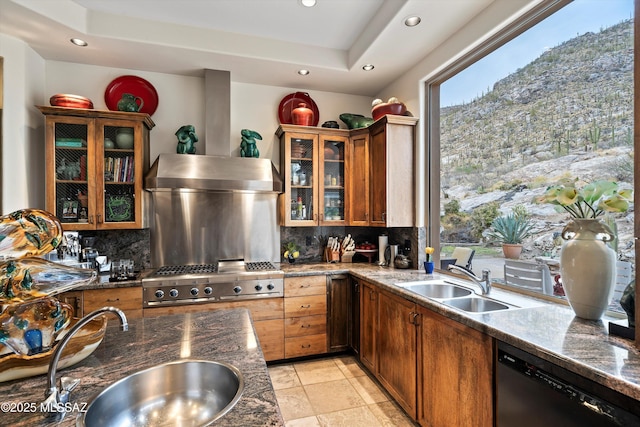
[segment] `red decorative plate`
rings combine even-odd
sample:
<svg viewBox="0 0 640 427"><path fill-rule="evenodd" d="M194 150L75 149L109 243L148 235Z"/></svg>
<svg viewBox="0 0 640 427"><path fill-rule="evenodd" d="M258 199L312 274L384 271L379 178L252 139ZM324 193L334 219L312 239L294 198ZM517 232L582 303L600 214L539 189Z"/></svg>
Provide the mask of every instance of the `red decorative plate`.
<svg viewBox="0 0 640 427"><path fill-rule="evenodd" d="M118 111L117 105L125 92L141 98L144 102L143 107L139 112L151 115L156 111L158 104L158 95L153 85L146 80L140 77L131 75L125 75L114 79L107 87L105 93L105 102L109 110Z"/></svg>
<svg viewBox="0 0 640 427"><path fill-rule="evenodd" d="M319 121L319 111L317 105L309 95L308 93L301 92L297 92L285 96L281 101L278 108L278 116L281 124L293 124L291 116L292 110L298 107L298 104L302 102L307 104L307 105L314 113L314 118L311 126L317 126Z"/></svg>

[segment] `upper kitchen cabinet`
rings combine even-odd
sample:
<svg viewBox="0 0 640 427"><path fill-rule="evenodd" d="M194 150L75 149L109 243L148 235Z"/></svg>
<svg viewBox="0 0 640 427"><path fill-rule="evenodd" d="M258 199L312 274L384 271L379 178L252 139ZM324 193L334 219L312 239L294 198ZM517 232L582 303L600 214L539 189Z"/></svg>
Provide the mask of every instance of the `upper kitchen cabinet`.
<svg viewBox="0 0 640 427"><path fill-rule="evenodd" d="M281 172L285 185L285 192L280 196L279 211L281 225L290 226L346 225L347 209L345 194L346 172L345 161L347 157L349 132L345 130L305 127L290 125L281 125L276 132L281 142Z"/></svg>
<svg viewBox="0 0 640 427"><path fill-rule="evenodd" d="M149 163L149 132L155 125L148 114L38 106L45 117L46 190L46 209L58 217L66 230L119 229L143 228L143 174Z"/></svg>
<svg viewBox="0 0 640 427"><path fill-rule="evenodd" d="M403 116L387 115L372 124L369 128L369 195L370 199L369 208L369 225L381 227L410 227L415 225L415 158L414 154L416 118Z"/></svg>
<svg viewBox="0 0 640 427"><path fill-rule="evenodd" d="M365 128L361 129L353 130L350 136L350 147L346 173L348 184L347 194L348 216L348 224L354 226L369 226L370 204L370 195L369 184L370 176L369 155L370 151L369 144L369 130Z"/></svg>

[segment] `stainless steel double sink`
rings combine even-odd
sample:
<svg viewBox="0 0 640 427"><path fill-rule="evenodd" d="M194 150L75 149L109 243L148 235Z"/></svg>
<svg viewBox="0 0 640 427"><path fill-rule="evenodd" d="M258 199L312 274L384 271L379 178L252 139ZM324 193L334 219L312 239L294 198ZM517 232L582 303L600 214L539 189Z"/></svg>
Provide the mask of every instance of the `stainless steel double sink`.
<svg viewBox="0 0 640 427"><path fill-rule="evenodd" d="M443 279L432 279L428 280L415 282L397 283L396 285L409 291L430 299L435 300L447 306L469 313L482 313L499 311L512 309L518 307L475 294L473 291L462 285Z"/></svg>

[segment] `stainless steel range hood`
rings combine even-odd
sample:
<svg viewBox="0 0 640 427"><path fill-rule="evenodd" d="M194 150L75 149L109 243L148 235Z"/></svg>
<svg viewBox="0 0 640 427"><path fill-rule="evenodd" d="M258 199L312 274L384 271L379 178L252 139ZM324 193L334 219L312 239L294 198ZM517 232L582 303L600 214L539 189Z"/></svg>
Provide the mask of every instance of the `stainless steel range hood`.
<svg viewBox="0 0 640 427"><path fill-rule="evenodd" d="M282 179L272 162L268 159L182 154L166 154L160 154L145 177L145 188L150 191L169 191L179 189L195 191L236 192L259 192L282 193L283 189Z"/></svg>

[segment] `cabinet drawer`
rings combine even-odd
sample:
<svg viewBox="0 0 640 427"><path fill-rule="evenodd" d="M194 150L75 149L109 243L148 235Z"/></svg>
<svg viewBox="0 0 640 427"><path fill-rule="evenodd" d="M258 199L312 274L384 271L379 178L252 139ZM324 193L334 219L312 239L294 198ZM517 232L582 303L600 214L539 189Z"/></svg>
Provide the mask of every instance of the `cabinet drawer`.
<svg viewBox="0 0 640 427"><path fill-rule="evenodd" d="M285 359L326 353L327 349L327 336L325 332L324 334L304 336L299 337L285 338Z"/></svg>
<svg viewBox="0 0 640 427"><path fill-rule="evenodd" d="M327 310L327 303L325 294L322 295L285 298L285 318L292 317L296 317L318 315L322 314L325 315Z"/></svg>
<svg viewBox="0 0 640 427"><path fill-rule="evenodd" d="M250 310L253 322L258 321L276 319L283 319L284 307L283 298L264 298L266 299L249 300L226 302L217 302L201 304L168 306L164 307L152 307L144 309L144 316L149 317L205 311L239 308L245 308Z"/></svg>
<svg viewBox="0 0 640 427"><path fill-rule="evenodd" d="M282 319L274 319L272 320L255 321L254 326L265 360L268 361L279 360L284 359L284 325Z"/></svg>
<svg viewBox="0 0 640 427"><path fill-rule="evenodd" d="M142 287L132 287L128 288L123 288L83 290L83 313L85 315L97 309L107 306L113 306L124 311L127 316L131 318L138 318L142 317Z"/></svg>
<svg viewBox="0 0 640 427"><path fill-rule="evenodd" d="M311 276L287 278L284 279L284 293L285 297L295 297L309 295L326 295L326 276L322 276Z"/></svg>
<svg viewBox="0 0 640 427"><path fill-rule="evenodd" d="M316 316L293 317L285 319L284 327L285 329L285 337L291 337L311 335L326 333L326 315L314 315Z"/></svg>

